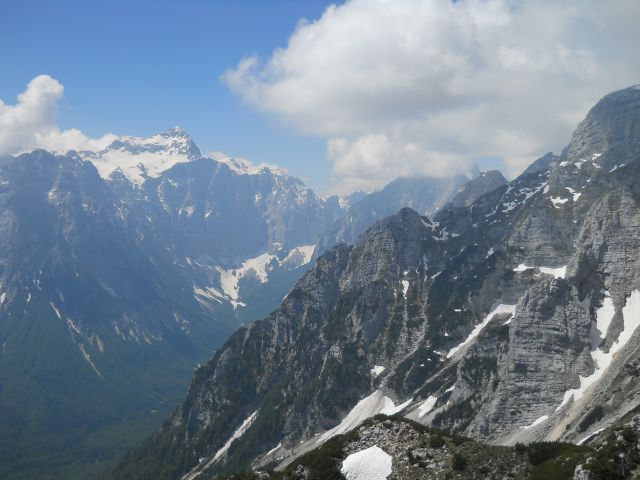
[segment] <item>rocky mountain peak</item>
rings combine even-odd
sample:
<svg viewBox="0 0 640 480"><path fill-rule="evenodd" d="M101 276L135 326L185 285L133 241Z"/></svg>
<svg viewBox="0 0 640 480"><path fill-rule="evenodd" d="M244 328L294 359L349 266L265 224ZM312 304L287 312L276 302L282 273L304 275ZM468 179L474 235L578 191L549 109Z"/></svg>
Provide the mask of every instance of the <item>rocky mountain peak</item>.
<svg viewBox="0 0 640 480"><path fill-rule="evenodd" d="M589 112L586 117L578 126L571 140L566 156L571 160L578 160L582 159L591 160L594 155L598 157L606 152L623 162L640 154L640 89L636 85L605 95Z"/></svg>
<svg viewBox="0 0 640 480"><path fill-rule="evenodd" d="M476 175L472 179L461 186L458 192L450 202L455 206L469 206L480 196L508 183L500 171L496 170L491 170L486 172L481 172Z"/></svg>
<svg viewBox="0 0 640 480"><path fill-rule="evenodd" d="M120 137L99 153L111 150L122 150L127 151L133 154L139 154L143 152L159 153L163 152L186 155L191 160L201 158L202 154L190 135L185 130L180 127L174 127L163 132L146 137L126 136Z"/></svg>
<svg viewBox="0 0 640 480"><path fill-rule="evenodd" d="M548 169L552 162L558 160L559 157L552 152L549 152L544 155L536 160L523 172L522 176L526 176L532 174L542 172Z"/></svg>
<svg viewBox="0 0 640 480"><path fill-rule="evenodd" d="M186 130L179 126L174 126L176 127L170 128L161 133L160 135L168 137L180 137L185 138L191 140L192 138L186 131Z"/></svg>
<svg viewBox="0 0 640 480"><path fill-rule="evenodd" d="M576 129L569 144L560 155L547 154L529 167L523 176L535 172L548 175L548 182L538 201L542 217L538 217L537 224L531 231L537 234L547 231L547 244L555 243L556 231L570 232L573 236L582 216L592 207L592 202L604 192L620 181L619 173L630 175L640 159L640 90L636 87L630 87L605 96L593 107ZM575 221L567 222L568 215L575 215ZM566 253L572 249L561 248ZM562 242L566 247L571 244ZM555 215L547 215L552 211Z"/></svg>

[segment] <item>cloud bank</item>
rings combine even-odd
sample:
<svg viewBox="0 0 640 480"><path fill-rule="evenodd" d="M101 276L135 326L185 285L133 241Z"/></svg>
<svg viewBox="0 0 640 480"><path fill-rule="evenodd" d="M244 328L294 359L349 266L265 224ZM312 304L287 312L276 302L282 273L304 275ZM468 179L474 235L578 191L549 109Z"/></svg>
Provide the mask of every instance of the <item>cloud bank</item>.
<svg viewBox="0 0 640 480"><path fill-rule="evenodd" d="M467 0L350 0L339 6L330 6L317 21L299 23L285 48L275 50L267 60L249 56L221 77L227 86L255 108L275 115L298 131L326 138L327 152L337 184L336 191L378 187L397 176L419 174L444 175L464 171L479 157L503 156L511 176L520 172L533 160L550 150L559 151L568 141L572 130L596 101L606 93L639 82L640 4L637 0L569 0L565 1Z"/></svg>
<svg viewBox="0 0 640 480"><path fill-rule="evenodd" d="M64 87L55 79L47 75L39 75L30 81L25 91L17 96L17 102L13 105L7 105L0 99L0 154L15 153L34 148L42 148L57 152L65 152L71 149L80 150L101 150L117 137L109 134L97 139L90 139L79 130L73 129L61 131L57 126L56 117L58 104L64 92Z"/></svg>

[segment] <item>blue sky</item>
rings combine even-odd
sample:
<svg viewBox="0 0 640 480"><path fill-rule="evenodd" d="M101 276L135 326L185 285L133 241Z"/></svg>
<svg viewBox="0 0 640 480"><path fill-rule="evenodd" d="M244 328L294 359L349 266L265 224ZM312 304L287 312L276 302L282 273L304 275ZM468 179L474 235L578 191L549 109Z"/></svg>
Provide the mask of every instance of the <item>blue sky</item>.
<svg viewBox="0 0 640 480"><path fill-rule="evenodd" d="M189 131L204 152L217 151L254 161L278 164L303 179L320 194L379 188L398 176L426 175L439 176L468 172L475 161L484 169L497 166L511 179L548 151L560 152L587 111L605 94L640 82L640 28L640 3L636 0L534 0L342 0L336 3L323 0L139 0L135 1L3 0L0 6L0 155L38 146L52 149L85 148L103 134L148 135L179 125Z"/></svg>
<svg viewBox="0 0 640 480"><path fill-rule="evenodd" d="M319 188L328 180L329 170L323 139L283 128L280 122L245 105L242 99L232 94L218 77L227 70L235 67L244 56L254 54L268 56L274 48L286 46L288 39L300 18L316 19L330 2L313 0L250 0L114 1L102 2L58 0L54 1L5 0L0 7L0 14L4 19L0 35L0 57L2 64L0 79L0 98L7 104L12 103L28 82L38 74L49 74L65 86L64 96L59 108L60 128L78 128L90 136L97 137L109 132L128 135L148 135L179 124L189 132L204 151L218 150L258 162L278 163L294 174L306 177Z"/></svg>

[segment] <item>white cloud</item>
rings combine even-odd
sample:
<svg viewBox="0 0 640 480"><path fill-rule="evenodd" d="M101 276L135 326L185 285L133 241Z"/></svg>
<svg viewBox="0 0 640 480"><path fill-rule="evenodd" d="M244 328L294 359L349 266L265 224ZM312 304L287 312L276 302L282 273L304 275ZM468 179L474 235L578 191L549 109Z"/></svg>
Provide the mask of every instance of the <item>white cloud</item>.
<svg viewBox="0 0 640 480"><path fill-rule="evenodd" d="M25 91L18 95L16 105L7 105L0 99L0 154L9 153L15 153L34 148L40 148L63 153L71 149L80 150L98 150L105 147L115 139L114 135L109 134L97 139L91 139L75 128L62 131L57 127L56 118L58 104L62 97L64 88L57 80L47 75L39 75L30 81Z"/></svg>
<svg viewBox="0 0 640 480"><path fill-rule="evenodd" d="M379 186L398 174L424 173L443 174L464 171L476 157L503 155L512 175L520 171L535 158L549 150L559 151L568 141L572 130L594 102L606 93L639 82L640 62L636 46L640 44L640 3L635 0L586 0L525 2L518 0L350 0L340 6L330 6L316 22L300 22L285 48L275 50L266 61L250 56L222 77L231 90L262 111L273 113L298 130L327 138L328 153L338 185L336 190Z"/></svg>

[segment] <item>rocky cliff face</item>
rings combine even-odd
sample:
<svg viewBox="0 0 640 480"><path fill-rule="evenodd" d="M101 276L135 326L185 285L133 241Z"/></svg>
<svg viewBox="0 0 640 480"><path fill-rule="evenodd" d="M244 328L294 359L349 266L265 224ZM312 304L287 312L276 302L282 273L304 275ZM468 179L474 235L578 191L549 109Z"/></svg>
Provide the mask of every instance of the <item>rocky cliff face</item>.
<svg viewBox="0 0 640 480"><path fill-rule="evenodd" d="M370 228L353 247L338 247L319 259L317 266L304 276L273 315L238 332L194 378L187 397L163 431L140 453L121 466L117 478L138 478L140 463L157 462L156 478L204 478L252 462L260 464L279 458L283 468L292 458L353 427L362 419L377 413L400 413L421 423L499 443L548 439L579 440L638 407L635 376L640 318L639 252L640 200L636 179L640 174L640 89L633 87L604 97L579 126L568 148L560 156L546 155L517 179L471 201L454 202L442 208L431 221L408 208ZM170 444L174 455L161 457Z"/></svg>

